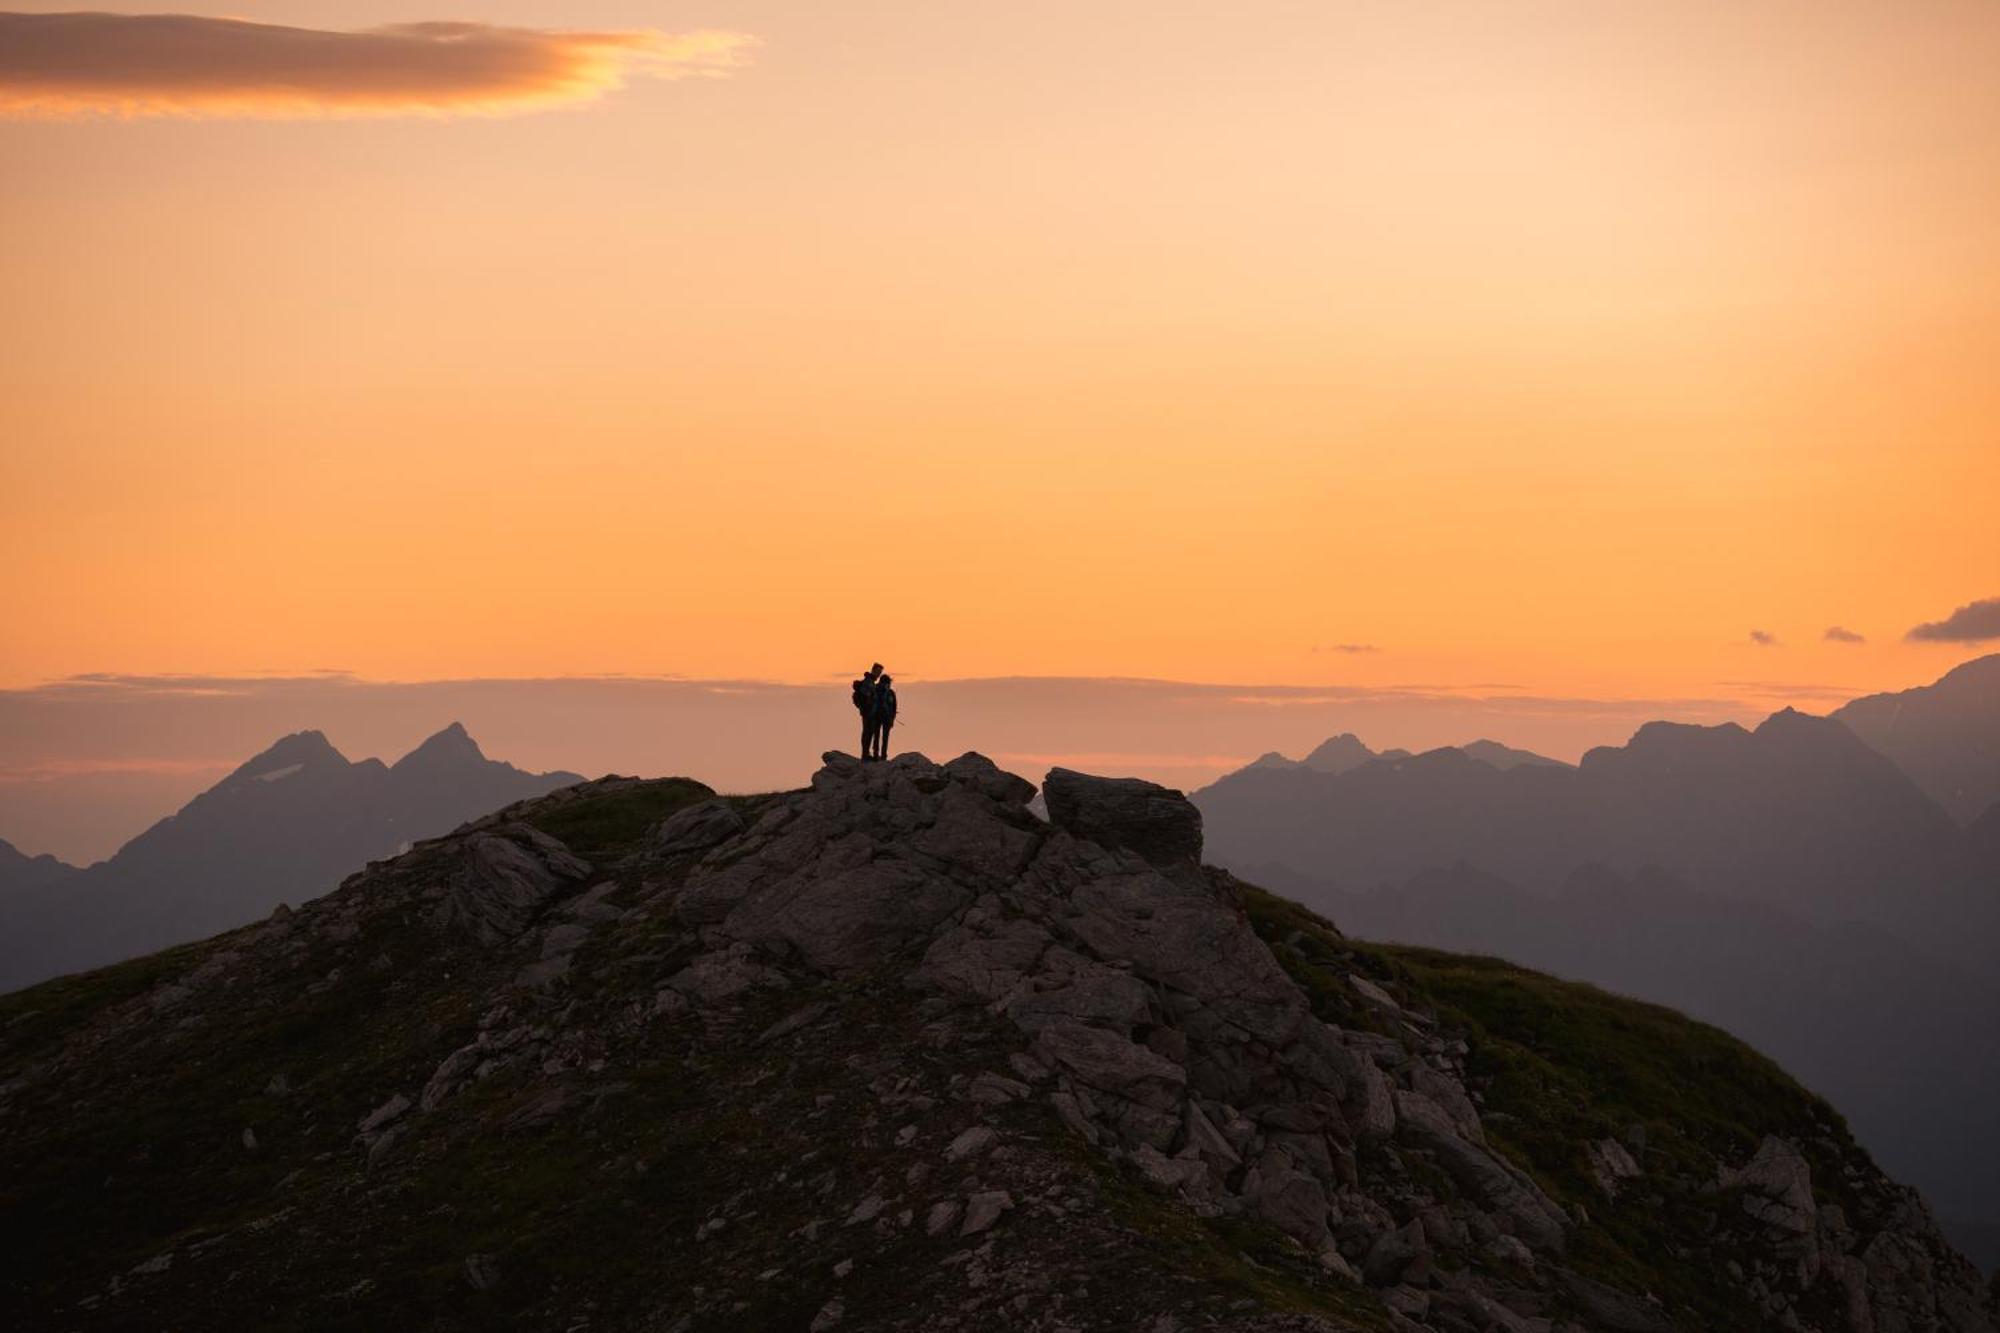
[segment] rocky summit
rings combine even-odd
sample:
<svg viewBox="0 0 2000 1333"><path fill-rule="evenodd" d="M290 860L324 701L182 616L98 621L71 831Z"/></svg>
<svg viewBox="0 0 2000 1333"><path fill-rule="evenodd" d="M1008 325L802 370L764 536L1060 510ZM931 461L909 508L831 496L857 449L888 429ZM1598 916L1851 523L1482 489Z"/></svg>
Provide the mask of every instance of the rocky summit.
<svg viewBox="0 0 2000 1333"><path fill-rule="evenodd" d="M1671 1013L1483 959L1358 943L1307 911L1202 864L1200 814L1164 788L1059 771L1045 785L1049 822L1028 810L1035 788L977 755L869 764L831 753L806 791L725 798L690 780L603 779L523 802L356 874L331 895L214 939L0 1000L0 1188L10 1232L0 1314L9 1327L894 1330L1785 1330L1992 1333L1995 1293L1940 1238L1918 1197L1879 1174L1833 1111L1727 1035Z"/></svg>

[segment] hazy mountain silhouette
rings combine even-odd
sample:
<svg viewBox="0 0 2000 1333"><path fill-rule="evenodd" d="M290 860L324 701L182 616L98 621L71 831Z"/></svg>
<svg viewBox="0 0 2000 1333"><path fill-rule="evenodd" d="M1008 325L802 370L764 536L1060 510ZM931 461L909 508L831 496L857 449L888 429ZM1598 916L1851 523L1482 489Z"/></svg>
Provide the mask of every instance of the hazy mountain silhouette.
<svg viewBox="0 0 2000 1333"><path fill-rule="evenodd" d="M1754 729L1650 723L1623 746L1592 749L1577 767L1520 761L1502 769L1459 748L1443 748L1394 762L1370 761L1340 772L1254 767L1231 774L1197 794L1215 856L1225 864L1278 865L1352 891L1402 881L1424 870L1464 862L1531 889L1553 890L1581 865L1596 863L1627 873L1656 869L1680 875L1712 894L1782 906L1814 919L1903 918L1913 887L1951 882L1964 858L1963 836L1945 813L1893 764L1836 722L1785 710Z"/></svg>
<svg viewBox="0 0 2000 1333"><path fill-rule="evenodd" d="M1369 747L1352 733L1342 733L1323 742L1301 760L1294 760L1279 752L1267 752L1240 771L1267 769L1281 771L1304 769L1337 776L1378 760L1397 762L1412 758L1412 751L1394 748L1378 752ZM1524 765L1565 768L1570 766L1561 761L1489 740L1483 739L1453 748L1495 768L1503 770Z"/></svg>
<svg viewBox="0 0 2000 1333"><path fill-rule="evenodd" d="M1349 771L1382 756L1373 751L1351 733L1342 733L1323 742L1305 757L1300 766L1316 772L1334 775ZM1407 753L1398 751L1395 758Z"/></svg>
<svg viewBox="0 0 2000 1333"><path fill-rule="evenodd" d="M1505 770L1520 766L1572 767L1562 761L1490 740L1481 739L1456 747L1471 757L1498 769Z"/></svg>
<svg viewBox="0 0 2000 1333"><path fill-rule="evenodd" d="M0 840L0 895L19 890L38 889L61 881L78 873L78 868L47 854L29 857L4 840Z"/></svg>
<svg viewBox="0 0 2000 1333"><path fill-rule="evenodd" d="M1831 714L1873 747L1893 760L1950 814L1961 822L1971 821L2000 801L2000 654L1991 654L1960 665L1932 684L1900 692L1871 695L1851 702Z"/></svg>
<svg viewBox="0 0 2000 1333"><path fill-rule="evenodd" d="M485 757L460 725L454 722L390 767L373 758L351 763L316 730L288 735L96 866L42 872L38 881L22 877L0 856L0 943L0 988L16 987L47 976L99 964L206 935L259 918L280 904L324 893L360 867L503 805L582 780L571 773L532 774Z"/></svg>

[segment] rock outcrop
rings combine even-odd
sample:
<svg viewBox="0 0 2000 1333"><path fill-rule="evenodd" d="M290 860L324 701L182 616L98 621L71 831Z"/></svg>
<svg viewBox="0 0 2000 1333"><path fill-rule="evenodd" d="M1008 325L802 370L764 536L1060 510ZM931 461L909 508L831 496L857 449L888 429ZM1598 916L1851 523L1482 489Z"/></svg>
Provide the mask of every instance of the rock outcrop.
<svg viewBox="0 0 2000 1333"><path fill-rule="evenodd" d="M807 790L726 800L698 788L591 863L550 830L616 827L655 795L647 784L608 779L505 811L400 858L38 1036L29 1016L0 1049L0 1121L18 1145L0 1160L55 1225L40 1271L5 1292L29 1323L250 1320L282 1291L314 1318L441 1325L511 1319L537 1326L658 1329L1107 1330L1433 1330L1437 1333L1735 1328L1995 1333L1993 1302L1910 1195L1880 1178L1830 1119L1715 1152L1700 1145L1713 1126L1642 1125L1548 1149L1548 1129L1490 1109L1497 1090L1528 1108L1554 1048L1533 1055L1366 961L1329 927L1200 863L1200 817L1180 794L1136 781L1051 773L1046 823L1027 810L1035 788L977 755L868 764L831 753ZM44 1182L37 1161L107 1152L115 1096L182 1096L231 1115L260 1086L258 1124L215 1126L215 1154L165 1140L123 1168L161 1222L106 1220ZM129 1084L155 1052L203 1071L169 1090ZM1649 1240L1645 1219L1674 1210L1705 1221ZM329 1034L315 1047L257 1045L269 1031ZM476 1304L447 1319L438 1282Z"/></svg>

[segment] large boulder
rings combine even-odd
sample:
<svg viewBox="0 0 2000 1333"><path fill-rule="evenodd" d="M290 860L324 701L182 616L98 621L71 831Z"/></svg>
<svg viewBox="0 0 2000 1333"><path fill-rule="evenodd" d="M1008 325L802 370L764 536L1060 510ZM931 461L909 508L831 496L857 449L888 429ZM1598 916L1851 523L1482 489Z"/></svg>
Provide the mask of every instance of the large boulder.
<svg viewBox="0 0 2000 1333"><path fill-rule="evenodd" d="M1044 778L1043 791L1052 824L1102 846L1131 848L1152 863L1199 862L1202 850L1202 822L1200 812L1182 792L1139 779L1098 777L1056 767Z"/></svg>
<svg viewBox="0 0 2000 1333"><path fill-rule="evenodd" d="M524 823L510 823L468 838L456 849L457 861L440 915L445 927L462 931L483 945L498 944L524 934L549 904L576 888L592 873L591 865L572 854L562 842Z"/></svg>

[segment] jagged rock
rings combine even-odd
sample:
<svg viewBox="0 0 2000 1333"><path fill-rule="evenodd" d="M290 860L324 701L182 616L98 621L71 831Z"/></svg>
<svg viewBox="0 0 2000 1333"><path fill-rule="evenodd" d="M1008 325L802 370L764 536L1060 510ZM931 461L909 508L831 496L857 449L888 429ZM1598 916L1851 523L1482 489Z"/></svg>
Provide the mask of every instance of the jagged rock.
<svg viewBox="0 0 2000 1333"><path fill-rule="evenodd" d="M1777 1231L1799 1235L1811 1234L1817 1221L1817 1209L1813 1193L1810 1168L1803 1154L1793 1145L1775 1136L1765 1137L1750 1162L1738 1170L1724 1169L1719 1175L1723 1188L1742 1188L1744 1211Z"/></svg>
<svg viewBox="0 0 2000 1333"><path fill-rule="evenodd" d="M1480 1146L1462 1137L1446 1112L1421 1094L1399 1090L1395 1095L1398 1129L1435 1153L1439 1161L1458 1183L1500 1215L1510 1231L1535 1249L1562 1250L1567 1224L1562 1212L1533 1181Z"/></svg>
<svg viewBox="0 0 2000 1333"><path fill-rule="evenodd" d="M1365 1281L1374 1286L1392 1286L1401 1282L1406 1271L1428 1253L1429 1247L1422 1224L1413 1220L1400 1228L1383 1232L1371 1247L1363 1263L1362 1272Z"/></svg>
<svg viewBox="0 0 2000 1333"><path fill-rule="evenodd" d="M418 1102L420 1109L427 1112L437 1109L471 1076L486 1055L486 1049L476 1041L455 1051L441 1062L427 1082Z"/></svg>
<svg viewBox="0 0 2000 1333"><path fill-rule="evenodd" d="M647 841L648 849L657 855L672 856L705 851L741 833L745 827L744 819L727 799L717 798L686 807L674 813L654 828Z"/></svg>
<svg viewBox="0 0 2000 1333"><path fill-rule="evenodd" d="M357 1129L361 1135L371 1134L404 1114L411 1106L410 1099L399 1092L377 1107L358 1122Z"/></svg>
<svg viewBox="0 0 2000 1333"><path fill-rule="evenodd" d="M769 1026L756 1039L759 1045L766 1044L805 1028L816 1022L831 1009L830 1003L825 1001L815 1001L793 1011Z"/></svg>
<svg viewBox="0 0 2000 1333"><path fill-rule="evenodd" d="M944 1155L947 1162L958 1162L984 1152L997 1141L998 1133L990 1127L981 1125L968 1128L955 1137L945 1150Z"/></svg>
<svg viewBox="0 0 2000 1333"><path fill-rule="evenodd" d="M974 1080L967 1095L974 1101L991 1107L1022 1099L1028 1096L1032 1089L1025 1083L988 1071L980 1074Z"/></svg>
<svg viewBox="0 0 2000 1333"><path fill-rule="evenodd" d="M1604 1138L1590 1143L1587 1148L1592 1174L1600 1190L1609 1198L1615 1198L1620 1184L1641 1174L1639 1166L1624 1145L1614 1139Z"/></svg>
<svg viewBox="0 0 2000 1333"><path fill-rule="evenodd" d="M1397 1001L1377 984L1359 974L1350 974L1348 980L1351 987L1366 1001L1389 1012L1398 1014L1402 1012L1402 1007Z"/></svg>
<svg viewBox="0 0 2000 1333"><path fill-rule="evenodd" d="M666 986L690 999L706 1004L714 1004L730 1000L754 988L782 987L787 983L782 973L757 961L749 945L737 944L723 950L701 955L667 980Z"/></svg>
<svg viewBox="0 0 2000 1333"><path fill-rule="evenodd" d="M1050 1067L1065 1070L1085 1086L1156 1110L1176 1104L1187 1077L1186 1070L1112 1031L1062 1020L1042 1027L1033 1053Z"/></svg>
<svg viewBox="0 0 2000 1333"><path fill-rule="evenodd" d="M1276 1160L1253 1169L1243 1184L1242 1193L1250 1213L1290 1234L1310 1252L1318 1250L1328 1237L1327 1219L1328 1199L1324 1186L1308 1172L1299 1169L1288 1160Z"/></svg>
<svg viewBox="0 0 2000 1333"><path fill-rule="evenodd" d="M977 906L962 923L943 932L927 951L915 979L948 992L990 1001L1013 992L1051 944L1050 932L1035 922L1017 918L996 919L977 916Z"/></svg>
<svg viewBox="0 0 2000 1333"><path fill-rule="evenodd" d="M975 752L968 752L942 766L944 771L987 798L1002 805L1024 807L1036 793L1034 785L1016 775L1005 772L985 756Z"/></svg>
<svg viewBox="0 0 2000 1333"><path fill-rule="evenodd" d="M982 1233L992 1227L1004 1213L1014 1207L1014 1202L1010 1194L1004 1190L976 1192L968 1198L963 1221L958 1233L962 1237L968 1237Z"/></svg>
<svg viewBox="0 0 2000 1333"><path fill-rule="evenodd" d="M927 1235L936 1236L952 1228L957 1225L963 1213L964 1205L956 1199L946 1199L933 1204L926 1216L925 1229Z"/></svg>
<svg viewBox="0 0 2000 1333"><path fill-rule="evenodd" d="M1152 1187L1166 1193L1185 1192L1198 1195L1208 1193L1209 1173L1205 1164L1197 1157L1169 1158L1150 1144L1141 1144L1132 1154L1130 1159L1141 1175Z"/></svg>
<svg viewBox="0 0 2000 1333"><path fill-rule="evenodd" d="M1042 958L1042 969L1035 986L1018 986L1004 1004L1004 1012L1025 1030L1034 1031L1058 1021L1098 1024L1128 1030L1145 1019L1150 1007L1150 994L1146 986L1131 973L1093 963L1058 947Z"/></svg>
<svg viewBox="0 0 2000 1333"><path fill-rule="evenodd" d="M1082 838L1106 847L1128 847L1152 862L1199 862L1202 846L1201 813L1181 792L1135 778L1099 778L1059 767L1049 772L1042 787L1052 823Z"/></svg>
<svg viewBox="0 0 2000 1333"><path fill-rule="evenodd" d="M590 867L556 840L526 824L514 823L467 838L459 849L459 863L441 913L446 925L463 931L482 944L495 945L523 934L549 904L590 874Z"/></svg>

